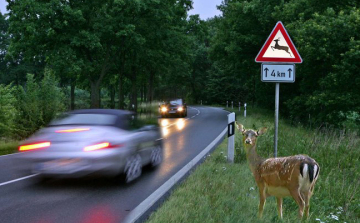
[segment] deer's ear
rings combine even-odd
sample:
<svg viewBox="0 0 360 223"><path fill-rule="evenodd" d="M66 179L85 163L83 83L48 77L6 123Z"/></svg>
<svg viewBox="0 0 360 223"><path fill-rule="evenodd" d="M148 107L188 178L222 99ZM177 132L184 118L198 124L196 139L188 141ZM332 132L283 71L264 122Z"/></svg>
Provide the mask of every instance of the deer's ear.
<svg viewBox="0 0 360 223"><path fill-rule="evenodd" d="M267 127L265 127L261 128L261 129L257 131L258 136L259 136L267 132Z"/></svg>
<svg viewBox="0 0 360 223"><path fill-rule="evenodd" d="M242 133L245 131L244 126L242 124L238 124L237 122L235 123L238 130Z"/></svg>

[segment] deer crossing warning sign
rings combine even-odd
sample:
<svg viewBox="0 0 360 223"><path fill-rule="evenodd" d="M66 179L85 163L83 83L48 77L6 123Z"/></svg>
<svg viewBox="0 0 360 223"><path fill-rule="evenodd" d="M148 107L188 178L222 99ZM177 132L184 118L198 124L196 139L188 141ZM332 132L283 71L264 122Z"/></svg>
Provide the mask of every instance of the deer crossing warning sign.
<svg viewBox="0 0 360 223"><path fill-rule="evenodd" d="M280 63L302 63L302 59L294 45L283 24L279 21L275 26L273 30L263 46L257 56L255 60L257 62Z"/></svg>

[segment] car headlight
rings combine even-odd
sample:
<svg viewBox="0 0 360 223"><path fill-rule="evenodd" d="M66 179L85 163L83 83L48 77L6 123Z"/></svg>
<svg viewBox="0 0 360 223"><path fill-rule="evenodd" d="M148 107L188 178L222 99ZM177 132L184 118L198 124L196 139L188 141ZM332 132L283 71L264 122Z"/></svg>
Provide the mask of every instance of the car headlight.
<svg viewBox="0 0 360 223"><path fill-rule="evenodd" d="M182 110L183 112L183 107L179 107L177 110L181 112Z"/></svg>
<svg viewBox="0 0 360 223"><path fill-rule="evenodd" d="M166 112L167 110L167 108L166 107L162 107L161 110L162 112Z"/></svg>

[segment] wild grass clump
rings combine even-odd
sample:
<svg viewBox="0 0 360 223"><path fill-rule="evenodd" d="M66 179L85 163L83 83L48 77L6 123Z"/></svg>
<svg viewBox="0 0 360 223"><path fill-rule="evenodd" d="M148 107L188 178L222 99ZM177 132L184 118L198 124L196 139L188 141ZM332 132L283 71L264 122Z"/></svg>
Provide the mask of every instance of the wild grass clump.
<svg viewBox="0 0 360 223"><path fill-rule="evenodd" d="M257 219L259 198L258 189L248 166L241 141L241 134L237 132L235 143L236 154L234 165L226 162L227 150L227 138L188 178L178 188L174 190L168 200L154 213L150 217L149 222L265 222L297 222L298 207L292 198L285 198L283 206L283 220L279 220L277 216L275 197L268 197L262 220ZM298 154L306 154L312 157L319 163L321 170L311 202L309 222L358 222L360 218L360 140L359 135L328 129L311 130L301 126L297 127L291 126L285 120L280 120L279 129L278 156L288 156ZM259 155L263 157L273 157L274 153L273 147L274 123L272 112L264 110L248 108L246 119L243 114L237 114L237 121L241 123L247 128L259 129L264 126L268 127L268 132L259 138L257 148Z"/></svg>
<svg viewBox="0 0 360 223"><path fill-rule="evenodd" d="M0 155L4 155L14 153L18 151L18 146L19 146L18 142L1 142L0 140Z"/></svg>

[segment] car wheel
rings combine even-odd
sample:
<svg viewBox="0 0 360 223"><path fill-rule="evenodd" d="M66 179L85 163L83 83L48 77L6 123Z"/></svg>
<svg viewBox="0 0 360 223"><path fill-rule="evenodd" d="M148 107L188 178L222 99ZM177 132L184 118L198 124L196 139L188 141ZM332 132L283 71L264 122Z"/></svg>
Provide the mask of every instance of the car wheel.
<svg viewBox="0 0 360 223"><path fill-rule="evenodd" d="M154 149L153 148L150 156L151 162L151 164L150 162L151 167L155 167L159 165L162 161L163 159L163 154L162 147L161 145L157 145Z"/></svg>
<svg viewBox="0 0 360 223"><path fill-rule="evenodd" d="M128 159L127 159L124 172L125 172L125 182L128 183L134 180L140 176L142 172L142 167L141 158L139 154L138 154L130 156Z"/></svg>

